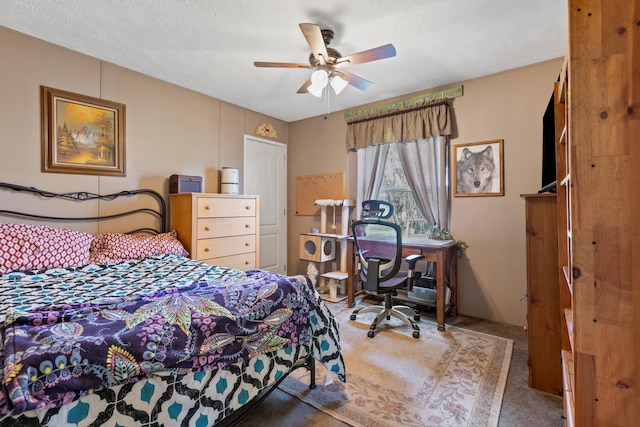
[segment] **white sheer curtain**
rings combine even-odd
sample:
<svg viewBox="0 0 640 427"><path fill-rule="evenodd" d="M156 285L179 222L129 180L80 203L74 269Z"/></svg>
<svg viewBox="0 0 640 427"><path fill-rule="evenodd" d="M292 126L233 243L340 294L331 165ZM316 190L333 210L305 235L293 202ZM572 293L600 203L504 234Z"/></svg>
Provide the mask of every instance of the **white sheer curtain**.
<svg viewBox="0 0 640 427"><path fill-rule="evenodd" d="M423 139L419 139L415 141L395 143L398 149L399 155L408 183L417 205L424 217L431 226L435 224L441 229L449 229L448 151L448 137L443 135L436 135Z"/></svg>
<svg viewBox="0 0 640 427"><path fill-rule="evenodd" d="M430 137L410 142L402 142L386 144L380 144L358 149L357 154L358 179L357 186L357 218L361 218L361 205L364 200L377 199L385 169L388 151L392 144L396 146L410 188L417 205L425 219L431 225L437 224L440 229L449 229L448 146L448 137L443 135L437 135Z"/></svg>
<svg viewBox="0 0 640 427"><path fill-rule="evenodd" d="M357 195L356 218L361 218L362 201L376 199L381 186L385 168L389 145L385 144L378 144L376 145L371 145L365 148L361 148L357 150Z"/></svg>

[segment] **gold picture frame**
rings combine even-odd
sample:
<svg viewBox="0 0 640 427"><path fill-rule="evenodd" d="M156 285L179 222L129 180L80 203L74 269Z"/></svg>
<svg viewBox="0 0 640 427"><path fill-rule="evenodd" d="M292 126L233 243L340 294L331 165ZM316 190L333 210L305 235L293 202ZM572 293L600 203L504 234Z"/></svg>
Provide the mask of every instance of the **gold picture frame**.
<svg viewBox="0 0 640 427"><path fill-rule="evenodd" d="M503 148L503 140L491 140L480 142L454 145L453 177L454 191L454 196L504 196L504 171Z"/></svg>
<svg viewBox="0 0 640 427"><path fill-rule="evenodd" d="M105 100L47 87L41 85L42 121L42 172L116 176L125 176L125 104Z"/></svg>

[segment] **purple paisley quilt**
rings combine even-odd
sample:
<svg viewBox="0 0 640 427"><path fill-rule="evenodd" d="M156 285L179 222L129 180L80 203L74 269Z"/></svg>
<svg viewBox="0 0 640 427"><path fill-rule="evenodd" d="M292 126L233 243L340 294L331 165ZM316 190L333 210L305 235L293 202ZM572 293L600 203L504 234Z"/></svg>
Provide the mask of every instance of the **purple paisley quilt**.
<svg viewBox="0 0 640 427"><path fill-rule="evenodd" d="M0 413L11 412L15 415L34 408L56 407L105 387L134 382L159 372L194 372L217 369L231 365L245 358L287 347L310 344L312 335L310 317L318 304L313 287L304 276L285 277L265 271L248 271L246 277L230 277L139 295L98 299L91 302L40 307L25 311L9 310L0 330L4 346L1 364L3 381L0 390Z"/></svg>

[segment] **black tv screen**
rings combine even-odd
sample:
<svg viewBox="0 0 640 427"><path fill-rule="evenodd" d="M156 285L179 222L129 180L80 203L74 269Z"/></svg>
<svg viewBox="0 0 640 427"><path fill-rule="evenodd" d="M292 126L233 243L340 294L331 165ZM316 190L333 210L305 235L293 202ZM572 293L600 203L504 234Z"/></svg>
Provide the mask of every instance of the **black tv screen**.
<svg viewBox="0 0 640 427"><path fill-rule="evenodd" d="M542 183L541 181L542 190L549 191L555 191L555 189L552 190L553 185L556 181L556 154L555 150L556 146L555 118L554 105L554 96L553 92L543 117L542 153Z"/></svg>

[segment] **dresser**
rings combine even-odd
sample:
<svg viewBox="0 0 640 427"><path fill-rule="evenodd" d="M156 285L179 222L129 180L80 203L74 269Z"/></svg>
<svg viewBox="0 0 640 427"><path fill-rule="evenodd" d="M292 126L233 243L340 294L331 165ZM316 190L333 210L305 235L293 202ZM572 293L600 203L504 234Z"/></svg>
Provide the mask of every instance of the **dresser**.
<svg viewBox="0 0 640 427"><path fill-rule="evenodd" d="M259 196L198 193L170 194L170 229L177 231L178 237L190 254L192 258L213 264L243 270L257 269L259 265Z"/></svg>

